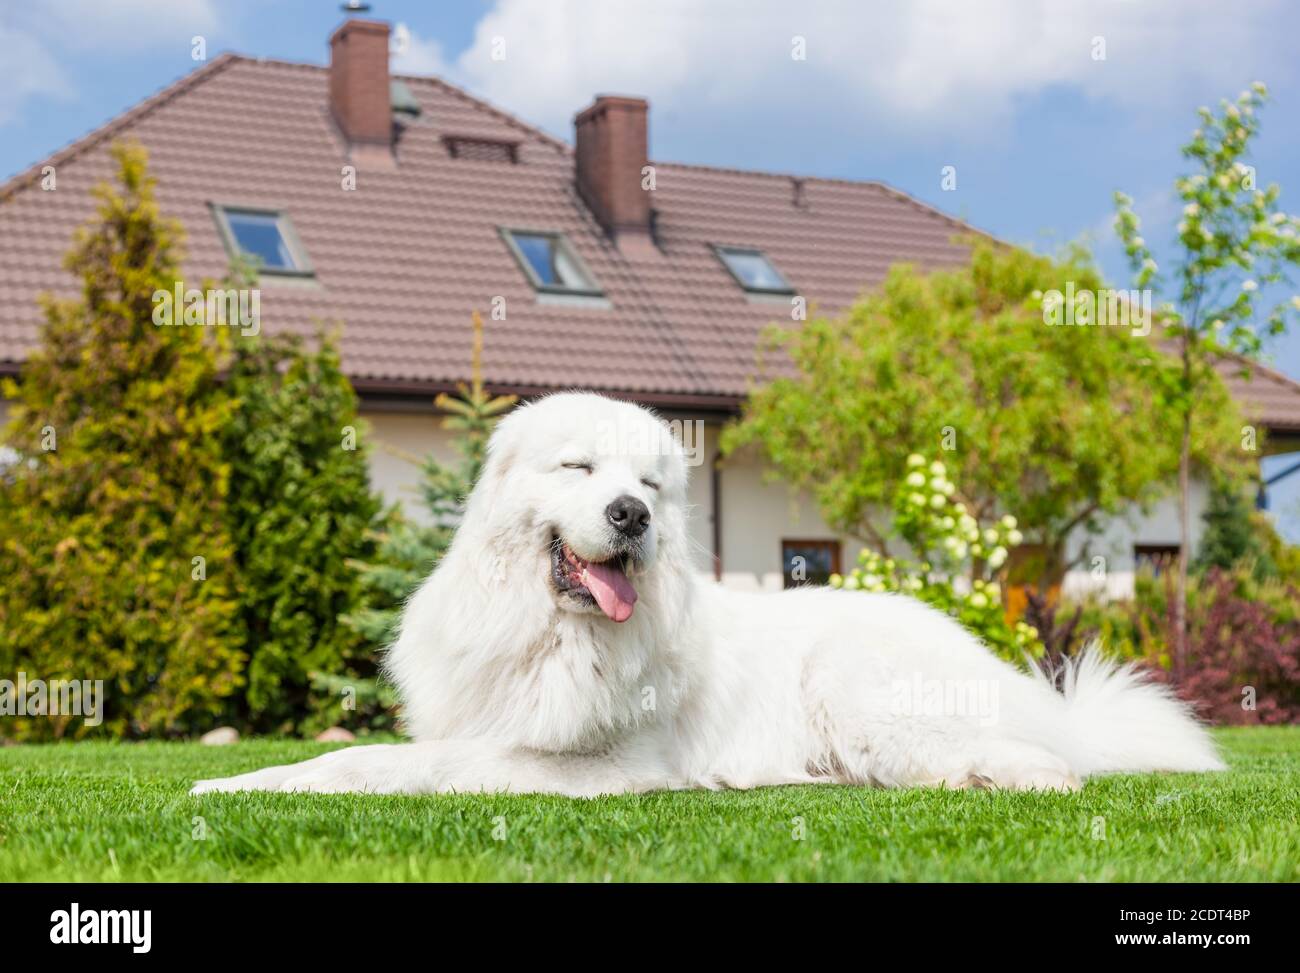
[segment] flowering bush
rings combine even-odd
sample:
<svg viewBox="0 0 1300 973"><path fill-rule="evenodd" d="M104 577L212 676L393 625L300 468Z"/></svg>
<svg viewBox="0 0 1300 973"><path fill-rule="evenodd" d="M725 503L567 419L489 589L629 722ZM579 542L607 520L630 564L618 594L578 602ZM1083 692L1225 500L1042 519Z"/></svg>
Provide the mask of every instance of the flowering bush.
<svg viewBox="0 0 1300 973"><path fill-rule="evenodd" d="M912 558L896 557L866 548L859 555L859 566L846 575L831 575L830 584L843 589L907 593L952 615L1002 656L1019 661L1027 653L1038 657L1043 650L1036 630L1023 622L1007 623L999 577L1011 551L1024 540L1015 517L1009 514L983 527L961 499L941 460L931 462L917 453L907 459L908 474L893 497L893 533L910 548Z"/></svg>

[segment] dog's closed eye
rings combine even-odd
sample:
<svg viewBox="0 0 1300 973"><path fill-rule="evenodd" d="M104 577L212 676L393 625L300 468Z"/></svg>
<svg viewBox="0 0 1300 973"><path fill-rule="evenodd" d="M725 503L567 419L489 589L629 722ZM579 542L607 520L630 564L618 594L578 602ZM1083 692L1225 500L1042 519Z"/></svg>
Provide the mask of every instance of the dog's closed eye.
<svg viewBox="0 0 1300 973"><path fill-rule="evenodd" d="M651 490L658 491L661 485L657 482L649 478L642 478L640 483Z"/></svg>
<svg viewBox="0 0 1300 973"><path fill-rule="evenodd" d="M565 462L561 464L563 468L568 469L582 470L589 474L593 473L594 465L589 461L574 461L570 462Z"/></svg>

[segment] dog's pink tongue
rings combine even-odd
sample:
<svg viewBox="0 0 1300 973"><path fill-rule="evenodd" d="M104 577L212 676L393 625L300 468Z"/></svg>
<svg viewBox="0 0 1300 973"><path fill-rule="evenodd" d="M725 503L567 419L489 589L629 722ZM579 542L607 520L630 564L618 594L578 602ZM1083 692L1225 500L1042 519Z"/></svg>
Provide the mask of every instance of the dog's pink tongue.
<svg viewBox="0 0 1300 973"><path fill-rule="evenodd" d="M615 563L587 563L584 583L601 609L610 619L621 623L631 617L637 597L637 593L623 571Z"/></svg>

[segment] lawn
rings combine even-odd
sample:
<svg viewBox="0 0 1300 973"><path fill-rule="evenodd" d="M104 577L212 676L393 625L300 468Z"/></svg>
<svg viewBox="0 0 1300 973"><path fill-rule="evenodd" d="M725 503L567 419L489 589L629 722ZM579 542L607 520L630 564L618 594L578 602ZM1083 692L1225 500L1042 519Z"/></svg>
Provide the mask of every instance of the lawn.
<svg viewBox="0 0 1300 973"><path fill-rule="evenodd" d="M781 787L748 792L669 793L578 801L555 797L485 796L209 795L199 799L185 793L194 779L228 775L325 752L326 744L259 739L220 749L185 743L88 743L0 748L0 881L700 880L981 881L1300 881L1300 727L1218 730L1232 771L1217 775L1128 776L1094 780L1079 795L929 791L896 792L844 787Z"/></svg>

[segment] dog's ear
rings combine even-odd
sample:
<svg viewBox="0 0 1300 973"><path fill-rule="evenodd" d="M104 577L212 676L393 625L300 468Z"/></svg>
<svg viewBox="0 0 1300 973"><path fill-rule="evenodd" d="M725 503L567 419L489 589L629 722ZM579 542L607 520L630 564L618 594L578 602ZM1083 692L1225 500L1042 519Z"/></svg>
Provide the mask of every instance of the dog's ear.
<svg viewBox="0 0 1300 973"><path fill-rule="evenodd" d="M475 513L485 514L494 505L495 498L506 481L517 459L517 452L499 433L493 435L488 443L484 463L472 488L467 509L467 516L473 517Z"/></svg>
<svg viewBox="0 0 1300 973"><path fill-rule="evenodd" d="M484 472L486 476L490 465L492 474L499 481L503 481L508 477L516 459L516 451L512 449L501 448L496 450L490 450L488 460Z"/></svg>
<svg viewBox="0 0 1300 973"><path fill-rule="evenodd" d="M505 481L516 461L518 451L500 436L493 436L488 443L484 464L479 476L479 482L493 487Z"/></svg>

